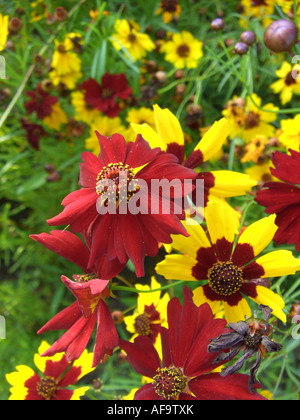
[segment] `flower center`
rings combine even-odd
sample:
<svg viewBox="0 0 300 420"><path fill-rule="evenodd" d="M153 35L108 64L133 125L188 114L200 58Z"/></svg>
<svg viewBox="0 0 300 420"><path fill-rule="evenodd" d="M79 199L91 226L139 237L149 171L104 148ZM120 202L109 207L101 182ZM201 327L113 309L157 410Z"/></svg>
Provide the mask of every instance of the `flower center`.
<svg viewBox="0 0 300 420"><path fill-rule="evenodd" d="M209 285L213 291L220 295L225 296L229 296L236 293L241 289L243 282L242 268L237 267L231 262L219 262L215 263L208 273L208 281Z"/></svg>
<svg viewBox="0 0 300 420"><path fill-rule="evenodd" d="M72 276L75 281L79 283L86 283L90 281L98 278L96 274L92 273L88 273L90 274L76 275L74 275Z"/></svg>
<svg viewBox="0 0 300 420"><path fill-rule="evenodd" d="M153 378L153 383L156 393L161 397L168 400L176 397L182 392L183 392L187 385L187 381L181 370L173 366L166 368L158 368L156 372L157 373Z"/></svg>
<svg viewBox="0 0 300 420"><path fill-rule="evenodd" d="M134 325L135 329L136 332L140 335L150 335L151 331L151 321L149 316L145 313L142 314L136 317Z"/></svg>
<svg viewBox="0 0 300 420"><path fill-rule="evenodd" d="M246 119L245 124L245 128L248 129L254 128L258 126L259 126L260 120L260 115L255 113L252 111L250 111Z"/></svg>
<svg viewBox="0 0 300 420"><path fill-rule="evenodd" d="M183 58L187 58L189 56L190 52L190 48L187 44L183 44L179 46L178 45L177 52L178 56L182 57Z"/></svg>
<svg viewBox="0 0 300 420"><path fill-rule="evenodd" d="M255 350L257 350L257 349L260 344L261 343L263 334L262 331L258 330L256 331L255 331L254 335L248 334L246 335L245 340L245 344L246 344L248 348Z"/></svg>
<svg viewBox="0 0 300 420"><path fill-rule="evenodd" d="M115 197L117 202L125 198L128 202L131 197L138 191L139 187L137 186L135 190L133 185L128 192L128 187L130 182L135 179L135 175L133 169L126 165L122 163L111 163L106 167L104 167L97 177L96 190L97 194L100 195L105 193L108 198L112 195Z"/></svg>
<svg viewBox="0 0 300 420"><path fill-rule="evenodd" d="M178 1L176 0L162 0L161 2L161 6L165 11L172 12L176 12L177 7L178 5Z"/></svg>
<svg viewBox="0 0 300 420"><path fill-rule="evenodd" d="M285 84L288 86L292 86L290 85L296 84L296 80L295 77L294 77L292 72L289 72L287 76L286 75ZM296 72L299 74L299 71Z"/></svg>
<svg viewBox="0 0 300 420"><path fill-rule="evenodd" d="M46 377L41 379L36 388L39 395L40 395L46 400L51 400L51 399L55 394L57 389L57 385L55 379L51 377Z"/></svg>
<svg viewBox="0 0 300 420"><path fill-rule="evenodd" d="M110 98L111 97L113 93L111 89L107 88L104 88L102 92L102 97L106 99Z"/></svg>

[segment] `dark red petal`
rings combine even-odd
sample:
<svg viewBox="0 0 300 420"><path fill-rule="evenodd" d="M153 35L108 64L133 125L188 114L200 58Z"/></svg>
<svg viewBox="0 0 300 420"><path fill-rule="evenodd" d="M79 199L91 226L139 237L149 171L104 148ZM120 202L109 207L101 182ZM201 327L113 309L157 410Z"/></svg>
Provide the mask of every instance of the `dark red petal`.
<svg viewBox="0 0 300 420"><path fill-rule="evenodd" d="M129 363L134 369L138 373L149 378L153 378L156 374L157 369L161 367L161 362L158 354L151 340L146 336L139 336L134 340L134 344L124 340L120 340L119 343L120 348L125 351L127 355L127 359Z"/></svg>
<svg viewBox="0 0 300 420"><path fill-rule="evenodd" d="M245 267L243 269L243 279L246 280L252 280L260 278L264 276L265 272L262 266L253 261Z"/></svg>
<svg viewBox="0 0 300 420"><path fill-rule="evenodd" d="M37 374L35 372L34 375L24 382L24 387L28 389L27 393L24 399L25 400L44 400L44 399L37 391L37 386L40 381L41 381L41 377Z"/></svg>
<svg viewBox="0 0 300 420"><path fill-rule="evenodd" d="M230 242L224 238L220 239L218 239L214 245L214 247L218 261L222 261L225 262L230 260L231 258L233 247L233 243Z"/></svg>
<svg viewBox="0 0 300 420"><path fill-rule="evenodd" d="M278 227L279 227L274 237L274 241L278 244L295 244L298 252L300 249L300 204L298 205L291 206L281 211L277 216L275 222Z"/></svg>
<svg viewBox="0 0 300 420"><path fill-rule="evenodd" d="M126 142L123 136L119 134L114 134L111 138L103 136L96 131L96 134L98 138L100 145L101 152L100 153L99 158L105 167L111 163L124 163L125 159L126 151Z"/></svg>
<svg viewBox="0 0 300 420"><path fill-rule="evenodd" d="M223 378L217 373L213 373L211 374L204 375L190 381L188 385L190 390L201 400L266 400L257 393L251 394L248 388L248 382L249 378L247 375L237 374Z"/></svg>
<svg viewBox="0 0 300 420"><path fill-rule="evenodd" d="M81 366L71 366L71 368L65 374L58 384L59 387L67 387L74 384L78 381L78 379L81 374L82 370Z"/></svg>
<svg viewBox="0 0 300 420"><path fill-rule="evenodd" d="M161 399L157 393L156 394L154 386L150 383L143 386L135 393L134 400L161 400Z"/></svg>
<svg viewBox="0 0 300 420"><path fill-rule="evenodd" d="M169 153L174 155L177 157L178 161L179 164L183 164L184 158L185 150L184 146L175 142L173 143L169 143L167 146L166 154L167 153ZM190 166L184 165L188 167Z"/></svg>
<svg viewBox="0 0 300 420"><path fill-rule="evenodd" d="M229 296L226 296L218 294L212 290L210 286L208 284L203 286L203 291L206 298L211 301L223 301L227 303L228 305L233 306L237 306L238 304L243 298L242 294L240 292L236 292L236 293Z"/></svg>
<svg viewBox="0 0 300 420"><path fill-rule="evenodd" d="M294 185L289 184L272 182L264 185L269 189L265 190L257 191L256 199L257 203L265 207L266 207L266 212L270 214L277 213L289 206L295 205L299 205L300 201L300 188Z"/></svg>
<svg viewBox="0 0 300 420"><path fill-rule="evenodd" d="M231 259L232 263L238 267L241 267L253 260L255 256L253 247L249 244L246 243L242 244L237 244Z"/></svg>
<svg viewBox="0 0 300 420"><path fill-rule="evenodd" d="M129 165L132 168L137 168L141 166L145 165L150 162L160 154L162 153L160 148L151 149L149 145L143 138L140 134L138 134L134 143L130 142L127 145L127 151L125 163ZM139 175L136 176L139 177Z"/></svg>
<svg viewBox="0 0 300 420"><path fill-rule="evenodd" d="M186 160L184 166L192 169L196 168L196 167L201 165L203 162L203 156L202 152L198 149L193 151Z"/></svg>
<svg viewBox="0 0 300 420"><path fill-rule="evenodd" d="M74 303L60 312L56 315L41 328L38 332L38 335L48 331L56 331L61 330L68 329L83 315L77 301L74 302Z"/></svg>
<svg viewBox="0 0 300 420"><path fill-rule="evenodd" d="M93 366L94 367L98 365L106 354L112 355L114 348L118 345L119 339L118 333L117 331L110 312L108 307L104 300L101 299L98 306L97 311L97 330L94 349Z"/></svg>
<svg viewBox="0 0 300 420"><path fill-rule="evenodd" d="M65 355L63 355L61 359L61 360L55 362L51 360L47 360L46 363L45 367L44 376L53 378L57 381L59 380L62 375L66 372L69 366L69 362L66 359Z"/></svg>
<svg viewBox="0 0 300 420"><path fill-rule="evenodd" d="M58 389L53 398L55 400L65 401L66 400L71 400L72 397L74 393L74 391L65 389Z"/></svg>
<svg viewBox="0 0 300 420"><path fill-rule="evenodd" d="M38 242L48 249L80 267L85 273L89 272L87 268L89 259L89 251L83 241L74 234L68 231L64 230L55 230L50 232L50 234L44 233L37 235L30 235L30 238Z"/></svg>
<svg viewBox="0 0 300 420"><path fill-rule="evenodd" d="M275 168L271 168L271 171L274 176L282 181L294 184L300 184L300 153L296 151L290 149L289 151L291 155L277 151L273 155L272 160Z"/></svg>

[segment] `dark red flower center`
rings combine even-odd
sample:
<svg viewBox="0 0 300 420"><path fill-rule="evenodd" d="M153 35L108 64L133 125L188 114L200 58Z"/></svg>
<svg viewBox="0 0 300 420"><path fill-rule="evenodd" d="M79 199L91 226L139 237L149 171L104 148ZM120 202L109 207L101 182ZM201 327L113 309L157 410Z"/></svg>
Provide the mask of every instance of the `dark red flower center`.
<svg viewBox="0 0 300 420"><path fill-rule="evenodd" d="M113 92L112 90L108 88L104 88L102 91L102 97L106 99L110 98L111 96L112 98Z"/></svg>
<svg viewBox="0 0 300 420"><path fill-rule="evenodd" d="M287 76L286 75L285 84L288 86L292 86L290 85L296 84L296 80L295 77L294 77L292 72L289 72ZM296 72L299 74L299 71Z"/></svg>
<svg viewBox="0 0 300 420"><path fill-rule="evenodd" d="M209 285L214 292L220 295L225 296L229 296L236 293L241 289L243 282L243 274L242 269L236 266L231 262L216 262L213 266L208 272L208 281Z"/></svg>
<svg viewBox="0 0 300 420"><path fill-rule="evenodd" d="M176 12L178 5L178 1L176 0L162 0L161 3L161 8L168 12Z"/></svg>
<svg viewBox="0 0 300 420"><path fill-rule="evenodd" d="M250 111L246 119L245 124L245 128L248 129L254 128L258 126L259 126L260 120L260 115L255 113L252 111Z"/></svg>
<svg viewBox="0 0 300 420"><path fill-rule="evenodd" d="M127 38L128 38L128 41L132 43L134 43L136 40L136 35L134 33L130 33Z"/></svg>
<svg viewBox="0 0 300 420"><path fill-rule="evenodd" d="M137 316L135 320L134 327L136 332L140 335L145 335L147 336L151 334L151 321L149 315L145 313L142 314Z"/></svg>
<svg viewBox="0 0 300 420"><path fill-rule="evenodd" d="M37 390L38 394L46 400L51 400L55 394L57 389L57 384L54 378L50 377L45 377L40 380L37 385Z"/></svg>
<svg viewBox="0 0 300 420"><path fill-rule="evenodd" d="M157 394L161 397L168 400L172 398L173 399L177 397L180 393L184 391L187 385L187 380L180 369L173 366L166 368L158 368L156 372L157 373L153 378L153 385Z"/></svg>
<svg viewBox="0 0 300 420"><path fill-rule="evenodd" d="M250 333L246 335L245 339L245 343L248 348L255 350L257 350L262 340L263 336L263 332L259 330L256 331L252 336Z"/></svg>
<svg viewBox="0 0 300 420"><path fill-rule="evenodd" d="M190 52L190 47L186 44L182 44L178 46L177 51L178 56L183 57L181 58L185 58L189 56Z"/></svg>

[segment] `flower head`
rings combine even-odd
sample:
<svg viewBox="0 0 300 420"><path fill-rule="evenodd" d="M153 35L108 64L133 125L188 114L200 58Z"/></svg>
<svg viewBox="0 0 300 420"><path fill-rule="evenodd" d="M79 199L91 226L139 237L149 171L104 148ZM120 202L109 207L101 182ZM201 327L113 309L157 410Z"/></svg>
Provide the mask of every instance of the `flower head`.
<svg viewBox="0 0 300 420"><path fill-rule="evenodd" d="M268 306L260 305L258 309L262 311L264 319L260 319L256 317L235 323L229 323L229 332L211 340L207 351L214 352L226 351L219 354L215 361L218 364L230 360L242 350L244 351L243 355L232 365L222 369L221 376L224 377L229 374L231 375L241 369L245 361L257 354L256 362L250 371L249 386L250 393L254 391L253 384L256 383L256 373L265 354L271 352L277 352L281 350L282 345L272 340L270 336L273 330L269 323L270 317L272 311Z"/></svg>
<svg viewBox="0 0 300 420"><path fill-rule="evenodd" d="M177 158L170 154L162 153L160 149L151 149L145 140L139 135L134 143L127 143L122 135L114 134L111 138L105 137L97 133L99 139L101 152L98 158L89 152L83 153L82 157L84 161L80 166L80 184L82 188L69 194L63 201L65 208L62 213L47 222L53 226L68 224L73 232L89 232L91 244L91 253L89 266L93 266L98 259L107 256L109 260L118 259L121 264L126 264L130 258L136 269L137 277L144 276L144 259L146 255L153 256L158 255L158 243L171 243L171 234L187 234L180 221L184 217L183 206L180 210L174 203L172 195L164 196L160 188L156 193L152 187L152 180L159 181L163 179L169 182L174 180L177 186L176 195L178 199L183 199L185 194L190 194L193 188L192 183L186 191L183 180L193 180L196 176L195 172L178 164Z"/></svg>
<svg viewBox="0 0 300 420"><path fill-rule="evenodd" d="M29 367L24 365L17 366L16 371L6 375L6 379L11 386L12 384L11 393L9 400L79 400L89 388L88 386L76 388L75 390L70 387L77 383L81 378L94 370L91 366L92 354L85 350L79 359L73 363L68 362L65 355L60 353L53 357L48 357L44 358L40 355L48 350L49 344L43 340L38 350L38 354L34 355L34 363L40 372L37 373Z"/></svg>
<svg viewBox="0 0 300 420"><path fill-rule="evenodd" d="M175 19L173 18L178 19L181 13L182 8L178 0L161 0L158 8L156 14L162 14L163 19L164 23L168 23Z"/></svg>
<svg viewBox="0 0 300 420"><path fill-rule="evenodd" d="M114 47L118 50L125 48L134 60L138 60L146 56L147 52L155 49L155 45L151 39L148 35L140 32L140 26L136 22L130 21L123 19L117 19L114 28L116 32L112 36L111 40Z"/></svg>
<svg viewBox="0 0 300 420"><path fill-rule="evenodd" d="M241 0L241 2L240 3L243 9L243 15L248 18L251 17L261 18L264 25L266 26L272 21L270 16L273 14L275 6L276 0Z"/></svg>
<svg viewBox="0 0 300 420"><path fill-rule="evenodd" d="M125 100L131 95L132 91L131 87L128 84L126 77L123 73L119 74L111 74L107 72L102 76L101 85L97 83L97 81L91 78L87 81L82 83L81 87L84 91L84 96L87 106L97 109L106 115L112 118L117 116L121 110L118 100Z"/></svg>
<svg viewBox="0 0 300 420"><path fill-rule="evenodd" d="M278 137L279 142L283 146L288 150L288 149L292 149L296 151L299 151L300 147L300 130L299 126L300 120L300 115L296 115L294 118L281 120L281 126L280 133Z"/></svg>
<svg viewBox="0 0 300 420"><path fill-rule="evenodd" d="M211 203L206 207L205 216L209 238L203 228L197 224L186 226L190 237L186 238L177 237L173 239L172 247L182 253L166 256L164 261L155 266L157 273L168 279L178 279L190 281L205 281L205 285L197 287L194 291L194 298L197 305L208 301L214 313L218 313L222 302L225 312L225 318L230 322L236 322L247 317L251 317L251 310L245 296L260 304L266 304L272 308L276 317L286 323L286 316L283 311L284 305L283 299L265 286L260 279L285 275L294 273L300 269L300 261L292 256L291 252L282 250L271 252L259 257L259 255L271 242L277 229L274 215L260 220L248 226L240 236L235 244L238 227L236 221L232 219L231 214L227 208L219 203Z"/></svg>
<svg viewBox="0 0 300 420"><path fill-rule="evenodd" d="M168 41L161 46L161 52L165 52L165 59L173 64L175 68L181 69L186 68L196 68L198 64L200 59L203 57L203 53L202 49L203 43L198 40L190 33L186 31L182 31L181 33L173 34L172 39Z"/></svg>
<svg viewBox="0 0 300 420"><path fill-rule="evenodd" d="M270 88L272 89L275 94L280 94L280 98L282 105L289 103L292 99L294 94L300 95L300 66L297 64L293 66L287 62L283 62L280 69L276 71L276 75L280 79L275 82L271 84Z"/></svg>
<svg viewBox="0 0 300 420"><path fill-rule="evenodd" d="M54 96L50 96L48 92L43 89L41 83L39 83L36 90L26 92L26 95L32 99L24 104L28 114L33 114L31 113L36 112L38 119L42 119L52 113L53 107L57 102L58 98Z"/></svg>
<svg viewBox="0 0 300 420"><path fill-rule="evenodd" d="M279 227L273 240L279 244L295 244L298 251L300 250L300 189L298 185L300 184L300 153L290 149L290 154L285 154L278 151L274 153L272 160L274 167L270 169L273 176L282 182L269 182L264 185L264 189L257 192L256 199L257 203L267 208L265 212L269 214L276 214L275 224Z"/></svg>
<svg viewBox="0 0 300 420"><path fill-rule="evenodd" d="M197 399L201 400L262 399L258 394L250 394L247 385L248 379L246 375L235 374L230 378L223 378L217 373L212 372L215 368L213 361L215 357L207 352L207 348L211 339L225 331L225 321L213 318L212 312L207 304L197 307L192 301L192 292L184 287L184 302L182 307L178 298L172 298L168 305L168 321L169 329L161 327L162 352L163 356L162 361L149 337L137 337L133 343L120 340L119 346L127 353L127 358L132 367L140 374L152 380L144 385L135 393L135 400L176 400Z"/></svg>

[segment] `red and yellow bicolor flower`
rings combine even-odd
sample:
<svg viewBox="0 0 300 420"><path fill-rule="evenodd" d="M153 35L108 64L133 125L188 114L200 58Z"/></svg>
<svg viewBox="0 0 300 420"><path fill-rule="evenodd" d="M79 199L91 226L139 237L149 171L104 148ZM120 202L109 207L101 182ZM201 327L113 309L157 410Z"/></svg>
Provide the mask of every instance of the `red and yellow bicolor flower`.
<svg viewBox="0 0 300 420"><path fill-rule="evenodd" d="M17 366L15 371L6 375L6 379L12 387L10 390L11 394L8 400L79 400L89 388L89 386L84 386L74 389L74 386L81 378L94 370L91 366L92 364L93 354L85 350L82 354L79 359L72 363L68 362L64 353L59 353L52 357L40 357L51 346L45 341L43 341L34 357L34 362L40 373L36 373L32 368L25 365L21 365Z"/></svg>
<svg viewBox="0 0 300 420"><path fill-rule="evenodd" d="M202 226L198 224L186 225L190 238L175 237L172 245L180 254L167 255L165 259L156 266L157 273L168 279L176 279L199 282L199 286L194 291L194 299L197 306L207 301L215 315L223 306L227 322L237 322L251 316L251 309L246 297L260 304L267 305L273 310L273 314L282 321L286 323L286 315L283 310L285 305L284 300L280 296L264 285L263 279L293 274L300 269L300 260L295 258L289 250L276 250L260 256L261 252L270 244L277 230L274 215L259 220L249 226L239 235L236 220L232 219L226 206L222 206L218 203L212 203L207 206L205 213L208 235Z"/></svg>

